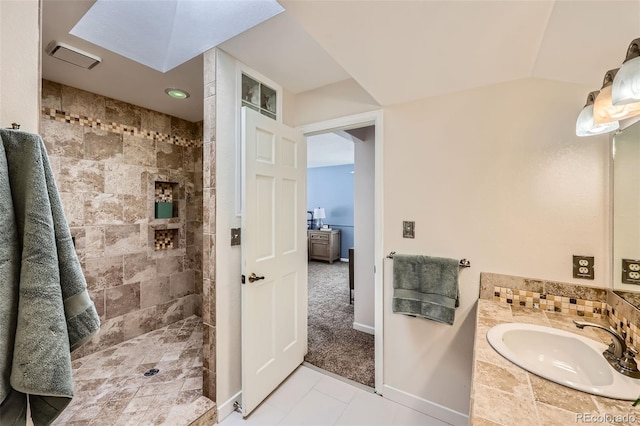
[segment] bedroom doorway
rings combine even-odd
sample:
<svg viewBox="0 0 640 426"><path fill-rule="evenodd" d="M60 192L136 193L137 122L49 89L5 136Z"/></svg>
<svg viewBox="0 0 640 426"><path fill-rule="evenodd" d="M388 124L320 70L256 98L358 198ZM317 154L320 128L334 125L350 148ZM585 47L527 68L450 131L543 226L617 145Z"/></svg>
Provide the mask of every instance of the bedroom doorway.
<svg viewBox="0 0 640 426"><path fill-rule="evenodd" d="M375 126L365 126L358 128L321 133L307 137L308 170L307 181L307 200L309 225L308 238L308 352L305 357L306 363L346 379L371 388L375 387L374 278L374 224Z"/></svg>

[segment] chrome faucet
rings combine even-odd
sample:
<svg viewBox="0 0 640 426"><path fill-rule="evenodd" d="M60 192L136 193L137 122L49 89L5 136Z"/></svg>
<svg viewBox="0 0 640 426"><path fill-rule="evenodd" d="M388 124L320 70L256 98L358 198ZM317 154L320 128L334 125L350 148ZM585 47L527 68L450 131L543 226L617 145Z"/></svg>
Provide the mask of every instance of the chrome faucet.
<svg viewBox="0 0 640 426"><path fill-rule="evenodd" d="M626 345L624 338L611 328L592 323L573 320L577 328L582 329L586 327L594 327L608 332L612 337L612 341L607 349L602 353L605 358L614 369L624 375L634 378L640 378L640 372L637 367L635 356L638 352L634 349Z"/></svg>

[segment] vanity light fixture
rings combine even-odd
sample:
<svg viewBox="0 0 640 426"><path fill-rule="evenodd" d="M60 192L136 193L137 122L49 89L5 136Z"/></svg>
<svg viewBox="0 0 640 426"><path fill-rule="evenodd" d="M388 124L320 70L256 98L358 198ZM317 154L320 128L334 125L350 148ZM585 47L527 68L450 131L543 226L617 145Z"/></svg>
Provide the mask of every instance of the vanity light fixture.
<svg viewBox="0 0 640 426"><path fill-rule="evenodd" d="M624 105L636 102L640 102L640 37L632 41L629 45L625 59L614 79L612 87L612 103L615 105Z"/></svg>
<svg viewBox="0 0 640 426"><path fill-rule="evenodd" d="M634 103L623 105L613 105L611 94L613 81L619 69L608 70L605 75L602 87L594 103L594 122L597 124L607 123L632 117L640 114L640 103Z"/></svg>
<svg viewBox="0 0 640 426"><path fill-rule="evenodd" d="M166 90L165 88L165 93L169 96L175 99L186 99L190 97L189 93L181 89L175 88L167 88Z"/></svg>
<svg viewBox="0 0 640 426"><path fill-rule="evenodd" d="M589 136L601 134L617 130L620 124L616 121L607 123L597 124L594 121L594 102L600 91L593 91L588 94L586 103L579 115L576 124L576 136Z"/></svg>

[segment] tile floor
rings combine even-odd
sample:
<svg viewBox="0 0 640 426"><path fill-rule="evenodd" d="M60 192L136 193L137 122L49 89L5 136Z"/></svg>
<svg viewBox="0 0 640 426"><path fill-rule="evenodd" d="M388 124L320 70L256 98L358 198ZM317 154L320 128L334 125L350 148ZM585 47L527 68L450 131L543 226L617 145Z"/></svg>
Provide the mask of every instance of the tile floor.
<svg viewBox="0 0 640 426"><path fill-rule="evenodd" d="M52 425L101 425L133 426L167 424L173 426L186 425L214 407L214 403L202 396L202 320L195 315L184 320L73 361L73 372L75 383L75 395L70 404ZM159 369L158 373L152 376L143 375L150 369Z"/></svg>
<svg viewBox="0 0 640 426"><path fill-rule="evenodd" d="M378 396L373 393L327 375L303 365L298 369L245 420L235 411L221 422L220 426L285 425L303 426L308 425L326 426L331 425L403 425L444 426L446 423Z"/></svg>

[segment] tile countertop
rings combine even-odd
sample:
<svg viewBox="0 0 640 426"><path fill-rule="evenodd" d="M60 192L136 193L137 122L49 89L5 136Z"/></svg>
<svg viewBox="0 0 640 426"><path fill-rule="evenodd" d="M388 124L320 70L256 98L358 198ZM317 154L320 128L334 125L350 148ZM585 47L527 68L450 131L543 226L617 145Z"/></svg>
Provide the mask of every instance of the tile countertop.
<svg viewBox="0 0 640 426"><path fill-rule="evenodd" d="M537 310L480 299L478 303L473 365L473 374L471 394L470 425L562 425L591 423L609 425L640 424L640 407L631 407L632 401L616 400L592 395L569 388L541 378L522 369L504 358L490 346L486 338L487 331L493 326L501 323L520 322L548 326L573 332L607 344L612 340L606 332L592 328L578 329L573 325L572 320L579 317L566 314ZM606 318L581 318L580 319L609 327Z"/></svg>

